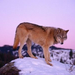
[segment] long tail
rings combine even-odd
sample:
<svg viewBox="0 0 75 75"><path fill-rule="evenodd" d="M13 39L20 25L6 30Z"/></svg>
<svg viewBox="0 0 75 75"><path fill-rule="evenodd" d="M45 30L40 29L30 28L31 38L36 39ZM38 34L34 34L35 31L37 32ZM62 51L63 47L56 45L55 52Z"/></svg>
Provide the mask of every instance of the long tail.
<svg viewBox="0 0 75 75"><path fill-rule="evenodd" d="M16 49L19 43L19 39L17 34L15 34L15 37L13 47L14 51Z"/></svg>

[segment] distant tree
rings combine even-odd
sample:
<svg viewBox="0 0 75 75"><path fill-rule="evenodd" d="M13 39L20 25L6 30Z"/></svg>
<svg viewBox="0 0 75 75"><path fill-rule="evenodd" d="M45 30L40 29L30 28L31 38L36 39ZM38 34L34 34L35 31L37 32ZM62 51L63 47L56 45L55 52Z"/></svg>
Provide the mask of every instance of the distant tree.
<svg viewBox="0 0 75 75"><path fill-rule="evenodd" d="M51 53L51 57L53 57L53 53Z"/></svg>
<svg viewBox="0 0 75 75"><path fill-rule="evenodd" d="M71 48L69 55L71 60L73 58L72 55L73 57L73 52Z"/></svg>
<svg viewBox="0 0 75 75"><path fill-rule="evenodd" d="M0 68L6 64L4 62L0 60Z"/></svg>
<svg viewBox="0 0 75 75"><path fill-rule="evenodd" d="M0 52L0 60L4 61L4 58L3 53Z"/></svg>
<svg viewBox="0 0 75 75"><path fill-rule="evenodd" d="M73 63L75 66L75 59Z"/></svg>
<svg viewBox="0 0 75 75"><path fill-rule="evenodd" d="M62 58L61 56L60 62L63 63L64 63L62 59Z"/></svg>

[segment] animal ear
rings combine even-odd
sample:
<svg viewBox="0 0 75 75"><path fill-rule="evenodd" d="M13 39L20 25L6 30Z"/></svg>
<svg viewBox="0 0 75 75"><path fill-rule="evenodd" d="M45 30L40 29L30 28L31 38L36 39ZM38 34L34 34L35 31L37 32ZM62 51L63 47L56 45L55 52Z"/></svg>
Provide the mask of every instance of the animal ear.
<svg viewBox="0 0 75 75"><path fill-rule="evenodd" d="M57 28L57 33L60 33L61 29L59 28Z"/></svg>
<svg viewBox="0 0 75 75"><path fill-rule="evenodd" d="M64 31L67 33L69 30Z"/></svg>

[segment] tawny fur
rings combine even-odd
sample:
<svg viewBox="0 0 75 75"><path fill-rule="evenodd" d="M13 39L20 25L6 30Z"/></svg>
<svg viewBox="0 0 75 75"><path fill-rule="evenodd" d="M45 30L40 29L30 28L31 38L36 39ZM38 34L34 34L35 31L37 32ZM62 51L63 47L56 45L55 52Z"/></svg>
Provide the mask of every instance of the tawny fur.
<svg viewBox="0 0 75 75"><path fill-rule="evenodd" d="M22 58L23 58L22 54L21 53L22 47L23 47L25 42L26 42L28 50L27 51L30 57L34 58L38 58L34 56L31 51L31 43L33 42L39 44L43 49L45 59L46 63L52 66L52 64L48 62L51 61L50 56L50 54L48 50L50 46L54 45L52 44L63 43L66 38L67 40L67 32L70 30L64 30L60 28L49 27L45 27L37 25L32 23L26 23L28 22L24 23L20 23L17 28L16 31L14 43L13 47L15 50L20 42L20 47L18 53L19 53L19 57ZM59 36L61 37L58 37Z"/></svg>

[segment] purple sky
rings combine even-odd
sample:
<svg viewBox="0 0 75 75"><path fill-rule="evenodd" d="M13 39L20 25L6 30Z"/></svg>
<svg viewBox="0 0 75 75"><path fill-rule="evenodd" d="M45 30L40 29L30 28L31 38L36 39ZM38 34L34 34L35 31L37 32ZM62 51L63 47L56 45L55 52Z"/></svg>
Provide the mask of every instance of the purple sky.
<svg viewBox="0 0 75 75"><path fill-rule="evenodd" d="M49 26L58 27L62 28L66 30L68 29L70 30L68 34L68 38L65 42L64 45L55 45L58 47L70 48L75 49L75 0L0 0L0 46L2 46L6 44L11 45L13 45L15 33L16 28L19 23L24 22L29 22L38 24L44 26Z"/></svg>

